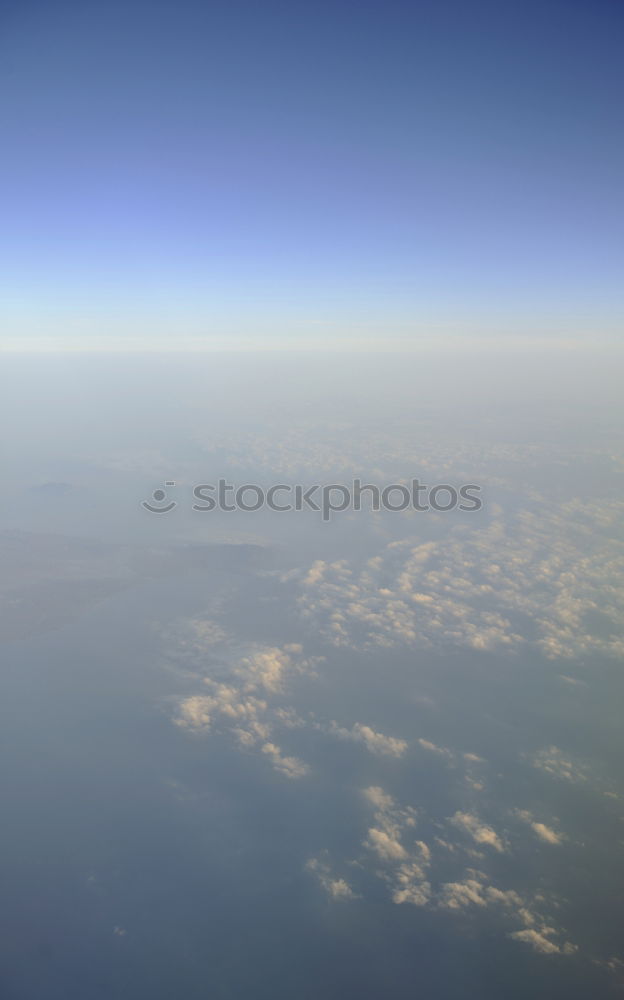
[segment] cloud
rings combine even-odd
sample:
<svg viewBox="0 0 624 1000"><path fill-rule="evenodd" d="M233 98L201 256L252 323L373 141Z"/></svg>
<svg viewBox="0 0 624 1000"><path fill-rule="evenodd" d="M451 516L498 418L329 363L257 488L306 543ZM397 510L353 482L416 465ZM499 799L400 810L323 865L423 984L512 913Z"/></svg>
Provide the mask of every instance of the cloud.
<svg viewBox="0 0 624 1000"><path fill-rule="evenodd" d="M207 696L199 696L195 695L185 699L179 704L179 715L174 721L179 726L196 730L208 729L211 724L213 711L215 706L214 699Z"/></svg>
<svg viewBox="0 0 624 1000"><path fill-rule="evenodd" d="M490 827L480 821L477 816L466 812L457 811L454 815L451 820L454 825L469 834L476 843L494 848L497 852L502 853L505 849L499 835Z"/></svg>
<svg viewBox="0 0 624 1000"><path fill-rule="evenodd" d="M582 782L588 779L585 767L568 759L558 747L551 746L543 750L536 752L531 760L534 767L554 777L571 782Z"/></svg>
<svg viewBox="0 0 624 1000"><path fill-rule="evenodd" d="M377 809L381 811L387 811L393 808L394 804L394 800L389 794L385 793L381 787L377 786L370 786L364 790L364 794L368 801Z"/></svg>
<svg viewBox="0 0 624 1000"><path fill-rule="evenodd" d="M439 905L446 908L453 909L460 909L470 904L481 906L487 906L487 901L482 892L483 888L481 882L474 878L467 878L464 882L459 882L445 883L441 888L439 900Z"/></svg>
<svg viewBox="0 0 624 1000"><path fill-rule="evenodd" d="M421 747L429 752L436 754L447 759L452 759L453 755L451 751L445 748L438 746L432 742L419 737L418 742Z"/></svg>
<svg viewBox="0 0 624 1000"><path fill-rule="evenodd" d="M299 778L309 773L309 766L296 757L284 754L272 737L273 727L282 721L272 700L281 695L287 678L314 668L317 661L303 659L301 645L290 644L283 647L261 647L252 649L248 655L236 658L231 666L227 681L216 680L209 676L203 678L203 683L209 690L208 694L192 695L180 701L174 722L179 726L197 733L209 731L218 723L234 735L240 747L247 751L257 749L269 758L275 770L289 778ZM193 635L201 633L197 623L193 622ZM287 719L294 715L293 710L285 709Z"/></svg>
<svg viewBox="0 0 624 1000"><path fill-rule="evenodd" d="M366 846L377 853L382 860L393 861L401 860L407 857L407 852L400 842L397 836L394 836L387 830L375 828L369 828L366 842Z"/></svg>
<svg viewBox="0 0 624 1000"><path fill-rule="evenodd" d="M527 915L529 910L523 910L524 905L522 897L513 890L502 890L492 885L486 884L487 877L483 872L472 869L467 869L463 881L447 882L442 885L439 896L439 905L449 909L461 909L471 905L482 907L490 905L501 905L507 909L516 910L520 916L524 911Z"/></svg>
<svg viewBox="0 0 624 1000"><path fill-rule="evenodd" d="M334 645L366 649L389 647L438 648L451 645L482 651L517 650L530 642L548 659L567 659L595 652L614 657L624 656L624 548L614 529L624 507L621 503L592 508L576 501L545 509L523 509L506 514L496 509L490 525L473 532L457 526L444 540L417 544L413 538L390 542L362 568L345 560L329 563L318 561L298 574L301 587L299 606L302 617ZM536 630L521 634L515 622L530 619ZM599 611L600 626L587 625ZM563 673L562 678L573 684L574 679Z"/></svg>
<svg viewBox="0 0 624 1000"><path fill-rule="evenodd" d="M509 937L515 940L527 943L535 950L545 954L571 955L577 951L577 946L567 942L560 943L554 938L561 937L561 931L543 922L532 910L520 894L514 890L502 890L486 883L486 875L482 872L468 869L465 878L461 881L444 883L440 890L437 901L439 906L451 910L462 910L470 907L485 908L495 906L501 908L504 918L518 921L524 926L520 929L509 933Z"/></svg>
<svg viewBox="0 0 624 1000"><path fill-rule="evenodd" d="M317 560L312 565L303 580L304 585L309 586L319 583L322 579L327 566L325 562L321 560Z"/></svg>
<svg viewBox="0 0 624 1000"><path fill-rule="evenodd" d="M564 838L563 835L558 833L546 825L540 822L533 822L531 825L534 831L540 839L550 844L561 844Z"/></svg>
<svg viewBox="0 0 624 1000"><path fill-rule="evenodd" d="M282 648L272 647L258 650L248 657L243 658L238 666L236 671L244 681L246 687L253 689L259 687L273 693L280 692L285 676L294 667L293 656L302 654L302 647L297 644L289 644Z"/></svg>
<svg viewBox="0 0 624 1000"><path fill-rule="evenodd" d="M431 861L430 847L422 840L413 841L406 845L403 841L413 830L416 824L416 810L411 807L398 808L391 796L378 786L371 786L364 790L365 799L375 808L375 826L369 828L364 846L376 854L379 859L391 868L382 876L390 884L393 903L425 906L431 899L432 889L427 877L427 870Z"/></svg>
<svg viewBox="0 0 624 1000"><path fill-rule="evenodd" d="M283 755L280 748L273 743L267 742L261 748L263 753L269 756L272 762L274 769L285 776L292 779L303 777L310 772L309 766L297 758Z"/></svg>
<svg viewBox="0 0 624 1000"><path fill-rule="evenodd" d="M288 683L299 675L314 676L320 658L304 658L301 644L288 644L282 647L275 646L254 648L246 655L237 657L230 666L228 680L217 680L210 676L203 676L203 683L210 692L206 694L195 694L180 700L174 723L196 733L208 732L217 722L231 731L241 748L248 750L258 748L270 758L276 770L288 777L300 777L309 772L309 767L297 758L283 754L272 736L276 727L289 731L305 728L360 744L375 755L400 758L409 747L406 740L386 735L367 724L357 722L350 728L340 726L334 719L329 724L315 720L311 713L303 719L291 704L278 704L287 696ZM193 620L190 625L194 640L203 634L199 620ZM212 626L208 630L212 642Z"/></svg>
<svg viewBox="0 0 624 1000"><path fill-rule="evenodd" d="M565 941L564 945L559 945L551 939L549 935L555 933L554 929L550 928L544 928L540 931L530 928L525 929L513 932L509 935L512 939L528 943L534 950L543 954L554 954L573 955L577 950L577 946Z"/></svg>
<svg viewBox="0 0 624 1000"><path fill-rule="evenodd" d="M415 825L415 809L397 809L394 800L378 786L371 786L363 791L367 801L375 807L375 826L370 827L365 842L365 846L376 853L381 860L392 862L402 861L408 857L408 853L401 841L402 831Z"/></svg>
<svg viewBox="0 0 624 1000"><path fill-rule="evenodd" d="M557 845L562 843L565 838L563 834L559 833L552 828L541 822L536 821L532 815L528 810L517 810L516 815L530 826L539 838L546 843Z"/></svg>
<svg viewBox="0 0 624 1000"><path fill-rule="evenodd" d="M432 893L431 885L427 879L426 871L430 862L430 852L428 846L423 841L417 841L415 845L416 859L412 858L409 862L402 863L394 874L393 881L394 886L392 894L392 899L395 904L410 904L418 906L425 906L430 902Z"/></svg>
<svg viewBox="0 0 624 1000"><path fill-rule="evenodd" d="M311 858L306 862L305 869L315 875L328 896L334 901L342 902L359 898L347 881L341 877L337 878L332 875L328 864L323 860L319 858Z"/></svg>
<svg viewBox="0 0 624 1000"><path fill-rule="evenodd" d="M361 743L373 754L400 757L407 751L408 743L402 739L387 736L362 723L355 723L351 729L338 726L336 722L332 721L327 729L329 733L341 739Z"/></svg>
<svg viewBox="0 0 624 1000"><path fill-rule="evenodd" d="M554 925L552 918L546 911L558 907L557 900L549 901L542 891L531 894L522 893L513 888L499 888L486 870L463 866L455 878L440 878L439 874L447 875L449 864L457 865L463 854L448 840L436 836L433 843L445 852L441 867L428 843L413 836L420 814L414 807L398 805L394 798L379 785L371 785L363 790L364 799L374 808L374 823L369 826L363 845L373 857L373 874L387 884L390 897L395 904L437 908L451 913L499 911L502 926L513 939L528 944L534 949L548 955L572 955L578 948L565 939L565 932ZM495 852L504 853L505 847L502 838L489 826L472 813L456 812L448 822L468 835L478 844L492 847ZM335 880L324 863L322 869L328 893L349 893L339 885L332 889L330 883ZM479 853L479 865L487 865L488 854ZM535 822L529 812L519 816L526 822ZM367 859L365 855L358 867L366 866Z"/></svg>

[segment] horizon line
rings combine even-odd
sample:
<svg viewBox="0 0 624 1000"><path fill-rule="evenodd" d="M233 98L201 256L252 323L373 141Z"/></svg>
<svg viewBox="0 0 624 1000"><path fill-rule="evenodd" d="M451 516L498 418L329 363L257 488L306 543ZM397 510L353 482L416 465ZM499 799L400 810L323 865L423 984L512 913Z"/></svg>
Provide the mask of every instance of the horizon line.
<svg viewBox="0 0 624 1000"><path fill-rule="evenodd" d="M121 336L99 337L80 336L66 337L47 336L39 337L28 336L0 338L0 354L118 353L183 354L202 353L414 353L452 347L467 349L527 349L531 348L576 350L581 349L594 350L598 347L624 347L624 340L614 334L600 337L591 336L533 335L525 337L501 333L475 336L468 334L438 334L431 336L401 337L356 337L310 338L276 337L198 336L169 338L161 337L125 337Z"/></svg>

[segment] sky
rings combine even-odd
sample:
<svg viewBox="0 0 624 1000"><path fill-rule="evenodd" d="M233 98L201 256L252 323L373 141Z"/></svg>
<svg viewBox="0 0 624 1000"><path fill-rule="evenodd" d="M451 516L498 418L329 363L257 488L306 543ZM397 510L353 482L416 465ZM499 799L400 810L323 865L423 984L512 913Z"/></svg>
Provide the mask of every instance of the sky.
<svg viewBox="0 0 624 1000"><path fill-rule="evenodd" d="M3 0L0 6L0 140L2 144L1 332L5 347L165 345L169 348L199 343L306 346L336 342L412 343L443 336L614 338L621 320L623 130L622 7L611 0L552 2L285 3L39 2Z"/></svg>

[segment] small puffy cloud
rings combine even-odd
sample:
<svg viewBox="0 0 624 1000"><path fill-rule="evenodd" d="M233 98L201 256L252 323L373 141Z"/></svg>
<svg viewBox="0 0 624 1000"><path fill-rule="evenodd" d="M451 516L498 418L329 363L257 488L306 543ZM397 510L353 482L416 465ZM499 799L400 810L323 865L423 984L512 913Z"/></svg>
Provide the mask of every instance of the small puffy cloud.
<svg viewBox="0 0 624 1000"><path fill-rule="evenodd" d="M447 759L451 759L453 755L451 751L445 748L437 746L436 744L423 738L419 738L418 742L422 749L438 755Z"/></svg>
<svg viewBox="0 0 624 1000"><path fill-rule="evenodd" d="M312 586L319 583L322 579L327 568L327 564L321 560L317 560L312 565L303 580L304 585L308 586Z"/></svg>
<svg viewBox="0 0 624 1000"><path fill-rule="evenodd" d="M381 859L385 861L399 861L407 858L407 852L396 836L384 829L370 828L367 835L366 846L370 849L376 852Z"/></svg>
<svg viewBox="0 0 624 1000"><path fill-rule="evenodd" d="M529 944L533 949L543 954L554 954L571 955L577 950L577 946L567 942L561 943L557 940L562 934L557 928L548 925L531 910L521 895L514 890L501 890L495 886L486 884L486 874L469 868L461 881L444 883L441 887L437 899L438 905L449 910L463 910L469 907L497 907L502 909L504 918L519 921L523 926L519 930L508 933L512 939Z"/></svg>
<svg viewBox="0 0 624 1000"><path fill-rule="evenodd" d="M310 858L305 866L306 870L315 875L324 890L331 899L338 902L351 900L357 898L357 895L347 881L341 877L337 878L333 876L326 861L319 858Z"/></svg>
<svg viewBox="0 0 624 1000"><path fill-rule="evenodd" d="M349 729L338 726L337 722L332 722L327 731L341 739L362 743L372 754L399 757L403 755L407 749L408 745L404 739L387 736L367 725L360 723L356 723Z"/></svg>
<svg viewBox="0 0 624 1000"><path fill-rule="evenodd" d="M266 691L274 693L280 691L286 674L294 668L293 657L302 653L302 647L297 644L289 644L282 648L276 647L263 648L253 652L251 656L243 658L235 671L244 680L246 689L264 688Z"/></svg>
<svg viewBox="0 0 624 1000"><path fill-rule="evenodd" d="M389 794L385 793L381 787L377 786L370 786L364 790L364 795L373 806L377 809L386 811L391 809L394 805L394 800Z"/></svg>
<svg viewBox="0 0 624 1000"><path fill-rule="evenodd" d="M339 878L337 879L330 880L327 886L327 890L332 899L337 900L345 900L354 898L355 896L354 892L344 878Z"/></svg>
<svg viewBox="0 0 624 1000"><path fill-rule="evenodd" d="M513 890L501 890L494 886L486 886L485 894L489 902L498 903L505 906L517 908L517 913L522 916L523 923L533 923L533 916L524 907L523 901L519 894Z"/></svg>
<svg viewBox="0 0 624 1000"><path fill-rule="evenodd" d="M209 729L212 719L212 713L215 706L214 699L207 696L200 696L196 695L185 699L179 705L179 716L174 720L176 724L182 727L196 730Z"/></svg>
<svg viewBox="0 0 624 1000"><path fill-rule="evenodd" d="M259 743L269 741L271 731L270 726L257 720L252 720L247 723L246 728L238 727L234 728L233 732L239 741L240 745L247 749L251 749Z"/></svg>
<svg viewBox="0 0 624 1000"><path fill-rule="evenodd" d="M262 752L270 758L275 770L287 777L295 779L300 778L308 774L310 770L309 766L297 758L283 755L279 747L271 742L266 742L262 747Z"/></svg>
<svg viewBox="0 0 624 1000"><path fill-rule="evenodd" d="M551 746L533 754L532 763L534 767L554 777L571 782L582 782L587 780L586 770L583 766L568 759L564 754L562 750L555 746Z"/></svg>
<svg viewBox="0 0 624 1000"><path fill-rule="evenodd" d="M624 972L624 962L616 956L605 959L594 959L594 964L611 972L620 975Z"/></svg>
<svg viewBox="0 0 624 1000"><path fill-rule="evenodd" d="M308 721L299 715L293 707L281 707L275 709L273 714L276 720L286 729L300 729L304 728L308 725Z"/></svg>
<svg viewBox="0 0 624 1000"><path fill-rule="evenodd" d="M541 822L536 821L532 815L528 810L517 810L516 815L530 826L537 836L546 843L554 845L561 844L565 838L563 834L559 833L552 828Z"/></svg>
<svg viewBox="0 0 624 1000"><path fill-rule="evenodd" d="M355 738L363 742L368 749L374 753L399 757L403 755L407 748L407 742L403 739L387 736L377 731L366 725L356 723L352 730Z"/></svg>
<svg viewBox="0 0 624 1000"><path fill-rule="evenodd" d="M378 786L372 786L364 790L365 799L376 809L375 816L376 826L390 835L392 839L396 839L402 831L415 827L417 812L412 806L401 808L396 807L393 799Z"/></svg>
<svg viewBox="0 0 624 1000"><path fill-rule="evenodd" d="M443 883L439 896L439 905L446 908L455 910L464 908L471 905L482 907L495 905L503 907L517 916L521 913L524 906L523 898L513 890L501 890L495 886L486 884L486 876L483 872L468 868L465 873L465 878L460 881Z"/></svg>
<svg viewBox="0 0 624 1000"><path fill-rule="evenodd" d="M552 844L560 844L564 840L563 835L558 833L547 825L540 822L533 822L531 825L538 837L547 843Z"/></svg>
<svg viewBox="0 0 624 1000"><path fill-rule="evenodd" d="M465 812L458 811L453 816L451 822L457 827L470 835L475 842L482 845L491 847L501 854L505 850L501 838L491 827L480 821L476 815Z"/></svg>
<svg viewBox="0 0 624 1000"><path fill-rule="evenodd" d="M430 852L427 845L420 841L415 844L418 853L416 858L400 865L393 877L393 888L392 899L395 904L409 904L419 906L425 906L430 902L432 894L431 886L426 877L426 870L430 861Z"/></svg>
<svg viewBox="0 0 624 1000"><path fill-rule="evenodd" d="M552 954L573 955L579 947L569 942L560 945L551 939L551 935L556 931L552 928L544 927L539 930L532 928L527 928L514 932L509 935L512 939L528 943L534 950L543 954Z"/></svg>
<svg viewBox="0 0 624 1000"><path fill-rule="evenodd" d="M289 778L300 778L309 772L309 767L297 758L285 755L272 738L273 725L277 723L287 728L296 728L307 723L300 719L293 708L275 705L276 698L280 697L286 677L291 674L300 673L314 666L319 660L305 660L301 657L302 647L298 644L287 644L281 648L264 646L255 648L246 656L236 660L226 681L218 681L209 676L203 678L204 685L210 690L208 694L191 696L180 701L175 724L196 732L207 731L218 723L235 737L240 747L246 750L258 749L270 759L275 770Z"/></svg>
<svg viewBox="0 0 624 1000"><path fill-rule="evenodd" d="M619 502L592 510L575 500L549 509L521 509L507 514L493 508L491 525L478 532L467 532L462 525L440 541L414 545L414 538L390 542L363 567L354 562L317 563L299 573L301 613L334 644L356 648L463 646L479 651L518 650L529 642L550 659L567 659L596 651L619 659L624 653L624 557L615 526L624 506ZM514 624L519 614L533 620L537 634L519 634ZM599 608L604 627L588 626L588 614Z"/></svg>
<svg viewBox="0 0 624 1000"><path fill-rule="evenodd" d="M389 865L391 870L382 875L391 887L393 903L426 906L431 899L432 891L426 872L431 862L431 850L423 840L412 841L407 847L403 840L416 824L416 811L411 807L397 808L393 799L378 786L371 786L365 790L364 794L369 803L375 807L375 825L369 828L364 846L375 853L380 860Z"/></svg>
<svg viewBox="0 0 624 1000"><path fill-rule="evenodd" d="M475 878L468 878L461 882L451 882L443 884L440 891L439 905L445 908L457 910L469 905L486 906L487 901L483 894L483 885Z"/></svg>

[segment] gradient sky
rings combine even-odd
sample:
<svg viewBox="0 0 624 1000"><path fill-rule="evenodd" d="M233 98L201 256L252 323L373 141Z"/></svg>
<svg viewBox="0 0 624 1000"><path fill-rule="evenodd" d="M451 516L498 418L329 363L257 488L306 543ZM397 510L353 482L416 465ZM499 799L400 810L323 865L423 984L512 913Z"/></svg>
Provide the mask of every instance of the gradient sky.
<svg viewBox="0 0 624 1000"><path fill-rule="evenodd" d="M0 315L4 337L83 337L85 345L109 337L252 337L260 346L271 336L291 337L293 344L332 336L416 337L441 334L614 335L622 316L623 6L613 0L515 2L231 2L3 2L0 6L0 105L2 220Z"/></svg>

